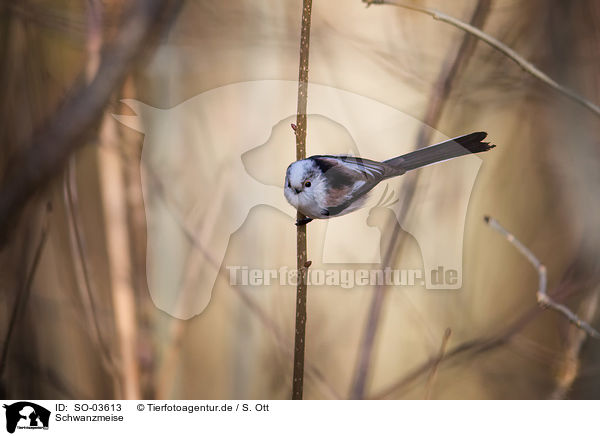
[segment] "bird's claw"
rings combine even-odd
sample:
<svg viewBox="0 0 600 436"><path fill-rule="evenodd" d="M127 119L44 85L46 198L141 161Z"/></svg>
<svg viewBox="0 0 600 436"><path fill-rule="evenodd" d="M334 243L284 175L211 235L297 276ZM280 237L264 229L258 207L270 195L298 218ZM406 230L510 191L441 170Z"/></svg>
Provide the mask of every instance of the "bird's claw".
<svg viewBox="0 0 600 436"><path fill-rule="evenodd" d="M314 219L307 217L303 217L305 218L299 219L297 220L295 224L297 226L305 225L312 221Z"/></svg>

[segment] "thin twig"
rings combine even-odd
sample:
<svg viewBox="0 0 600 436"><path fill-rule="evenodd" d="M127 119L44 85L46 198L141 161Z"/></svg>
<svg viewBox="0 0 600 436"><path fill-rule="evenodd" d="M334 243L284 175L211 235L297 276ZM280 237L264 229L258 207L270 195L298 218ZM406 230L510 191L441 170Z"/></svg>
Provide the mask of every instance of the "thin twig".
<svg viewBox="0 0 600 436"><path fill-rule="evenodd" d="M495 230L506 238L522 255L526 257L536 270L539 276L539 282L538 289L536 296L538 304L543 308L549 308L563 314L569 321L592 337L600 339L600 333L594 329L591 325L577 317L567 306L555 302L547 293L547 272L546 268L531 251L512 234L503 227L497 220L492 217L486 216L485 221Z"/></svg>
<svg viewBox="0 0 600 436"><path fill-rule="evenodd" d="M426 8L418 6L381 0L361 0L369 6L375 4L384 4L408 9L429 15L435 19L447 23L467 32L475 36L489 45L493 48L499 51L515 62L522 69L538 79L594 113L600 116L600 106L597 105L579 95L572 90L564 86L557 82L524 58L514 50L503 43L477 28L453 17L434 9Z"/></svg>
<svg viewBox="0 0 600 436"><path fill-rule="evenodd" d="M306 281L307 271L310 264L307 258L306 225L298 225L297 230L297 272L298 276L296 302L295 341L294 346L294 359L292 393L292 399L298 400L303 398L304 359L305 352L306 312L307 286ZM307 104L309 52L312 0L303 0L303 4L301 28L298 91L297 118L295 131L296 141L296 159L300 160L306 157ZM297 217L298 221L305 218L299 211Z"/></svg>
<svg viewBox="0 0 600 436"><path fill-rule="evenodd" d="M0 379L2 379L5 370L11 341L16 324L29 299L33 282L48 235L50 226L50 216L52 209L51 203L48 203L44 215L39 242L36 248L32 264L25 283L19 290L16 296L15 301L3 345L2 352L0 359Z"/></svg>
<svg viewBox="0 0 600 436"><path fill-rule="evenodd" d="M433 365L427 382L425 399L430 399L435 381L438 371L440 364L444 358L449 340L451 335L451 329L447 328L444 333L440 347L437 360L435 361Z"/></svg>

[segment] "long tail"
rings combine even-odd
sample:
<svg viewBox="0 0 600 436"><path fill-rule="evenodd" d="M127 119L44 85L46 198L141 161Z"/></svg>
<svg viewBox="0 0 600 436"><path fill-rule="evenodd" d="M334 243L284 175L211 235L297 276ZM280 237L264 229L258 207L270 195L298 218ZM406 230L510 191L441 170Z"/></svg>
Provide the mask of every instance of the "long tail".
<svg viewBox="0 0 600 436"><path fill-rule="evenodd" d="M469 134L448 140L437 144L422 148L407 154L383 162L403 172L404 172L442 161L465 155L472 153L478 153L487 151L496 146L482 141L487 137L487 132L475 132Z"/></svg>

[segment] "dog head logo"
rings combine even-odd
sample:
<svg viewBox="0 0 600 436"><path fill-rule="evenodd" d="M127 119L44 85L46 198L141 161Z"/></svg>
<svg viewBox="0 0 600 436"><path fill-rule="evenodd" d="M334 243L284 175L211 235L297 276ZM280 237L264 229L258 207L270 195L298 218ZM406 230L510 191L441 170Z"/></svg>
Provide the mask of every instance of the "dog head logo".
<svg viewBox="0 0 600 436"><path fill-rule="evenodd" d="M50 416L50 411L34 403L23 401L21 402L17 402L10 405L4 405L6 417L6 428L9 433L14 433L16 429L48 429Z"/></svg>
<svg viewBox="0 0 600 436"><path fill-rule="evenodd" d="M231 236L243 225L251 210L259 206L269 206L270 213L288 216L288 232L293 232L296 212L286 201L283 194L283 182L286 168L295 158L294 135L289 123L295 120L297 83L290 81L267 80L231 84L205 92L169 109L158 109L134 100L123 100L136 115L114 115L117 121L145 134L141 162L142 186L147 224L147 262L148 286L155 305L175 317L187 319L202 312L207 305L222 266ZM418 204L402 217L397 214L398 224L418 242L423 260L425 287L429 289L457 289L461 287L463 233L468 202L481 162L477 156L472 155L422 169L415 190ZM419 121L387 105L340 89L312 84L309 88L309 124L307 141L309 154L349 154L384 160L411 151L411 139L422 125ZM371 206L329 221L319 221L309 224L309 230L320 237L309 237L311 260L329 264L379 264L381 260L381 227L370 224ZM402 203L406 177L402 176L387 181L373 191L371 197L376 202L387 189L398 194ZM434 279L439 268L456 272L454 281L440 283ZM286 232L266 224L256 230L257 238L265 232ZM273 246L269 251L277 259L279 246Z"/></svg>

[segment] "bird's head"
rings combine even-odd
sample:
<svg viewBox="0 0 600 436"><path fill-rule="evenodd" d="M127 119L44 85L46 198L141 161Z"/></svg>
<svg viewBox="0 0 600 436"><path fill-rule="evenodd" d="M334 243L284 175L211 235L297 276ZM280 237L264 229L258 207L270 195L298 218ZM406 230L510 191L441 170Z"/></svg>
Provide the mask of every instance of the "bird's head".
<svg viewBox="0 0 600 436"><path fill-rule="evenodd" d="M314 201L315 195L318 191L319 185L323 183L320 176L318 169L310 159L305 159L291 163L286 172L284 191L285 196L289 203L296 208L300 208L304 205Z"/></svg>

